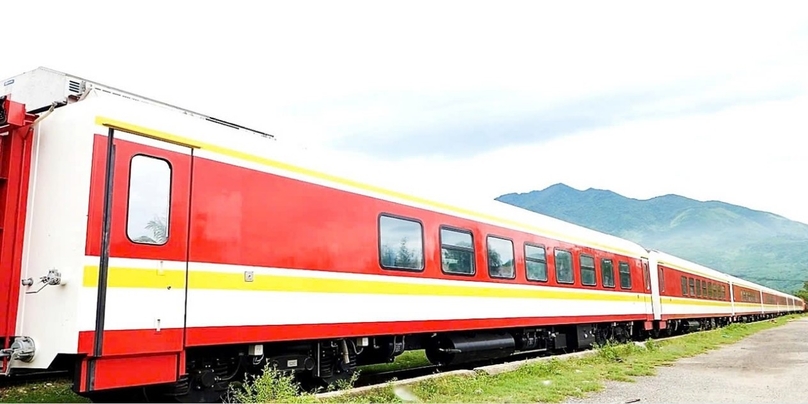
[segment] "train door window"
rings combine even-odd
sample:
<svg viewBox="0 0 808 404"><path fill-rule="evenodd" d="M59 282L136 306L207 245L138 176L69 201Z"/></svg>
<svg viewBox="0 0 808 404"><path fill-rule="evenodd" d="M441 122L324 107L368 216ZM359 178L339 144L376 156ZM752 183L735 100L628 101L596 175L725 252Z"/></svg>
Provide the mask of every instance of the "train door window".
<svg viewBox="0 0 808 404"><path fill-rule="evenodd" d="M658 280L660 287L660 292L664 292L665 290L665 281L663 268L661 266L659 267L658 268Z"/></svg>
<svg viewBox="0 0 808 404"><path fill-rule="evenodd" d="M614 272L613 263L611 259L601 259L601 269L602 283L604 287L615 288L615 279Z"/></svg>
<svg viewBox="0 0 808 404"><path fill-rule="evenodd" d="M632 284L630 268L629 264L625 262L619 262L618 270L619 276L620 285L622 289L632 289Z"/></svg>
<svg viewBox="0 0 808 404"><path fill-rule="evenodd" d="M579 258L580 273L581 277L581 281L582 285L591 286L596 286L597 282L596 282L595 259L591 256L581 254Z"/></svg>
<svg viewBox="0 0 808 404"><path fill-rule="evenodd" d="M449 229L441 227L440 230L441 255L442 259L442 269L444 273L463 275L475 275L475 264L474 262L475 254L472 234L470 231Z"/></svg>
<svg viewBox="0 0 808 404"><path fill-rule="evenodd" d="M489 276L493 278L504 278L511 279L515 278L514 259L514 254L513 241L493 236L487 236L487 251Z"/></svg>
<svg viewBox="0 0 808 404"><path fill-rule="evenodd" d="M134 243L145 244L162 245L167 242L169 235L169 218L171 178L172 170L168 161L158 158L139 154L132 157L130 164L127 216L127 237Z"/></svg>
<svg viewBox="0 0 808 404"><path fill-rule="evenodd" d="M642 266L643 270L643 275L644 285L646 290L650 290L651 289L650 280L650 274L649 270L648 263L644 262Z"/></svg>
<svg viewBox="0 0 808 404"><path fill-rule="evenodd" d="M574 283L574 277L572 264L573 264L571 252L565 250L555 249L554 251L556 279L558 283L564 283L569 284Z"/></svg>
<svg viewBox="0 0 808 404"><path fill-rule="evenodd" d="M422 224L415 220L399 218L385 215L380 215L379 222L380 264L382 268L389 269L422 271L424 267L423 228Z"/></svg>
<svg viewBox="0 0 808 404"><path fill-rule="evenodd" d="M688 278L689 282L690 295L691 297L695 297L696 296L695 281L693 278Z"/></svg>
<svg viewBox="0 0 808 404"><path fill-rule="evenodd" d="M544 247L540 246L525 244L526 276L528 280L535 281L547 281L548 279L546 259L546 252Z"/></svg>
<svg viewBox="0 0 808 404"><path fill-rule="evenodd" d="M687 286L687 278L683 276L681 276L681 284L682 296L686 296L688 295Z"/></svg>

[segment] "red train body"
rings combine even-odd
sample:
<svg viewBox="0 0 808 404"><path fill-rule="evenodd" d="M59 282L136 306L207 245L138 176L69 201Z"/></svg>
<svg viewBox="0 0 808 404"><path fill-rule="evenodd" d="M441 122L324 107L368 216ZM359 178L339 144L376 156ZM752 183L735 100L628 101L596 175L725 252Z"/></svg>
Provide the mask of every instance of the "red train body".
<svg viewBox="0 0 808 404"><path fill-rule="evenodd" d="M3 374L62 367L75 368L74 390L87 397L121 388L146 387L183 401L215 401L231 381L270 362L316 384L351 376L359 365L389 362L406 350L423 348L434 363L455 363L525 352L586 348L595 343L713 327L733 321L764 318L805 309L801 300L621 239L495 202L454 201L395 190L362 179L361 170L349 172L343 160L286 147L271 136L47 69L39 69L12 79L5 105L2 170L6 180L0 201L3 227L0 276L3 334Z"/></svg>

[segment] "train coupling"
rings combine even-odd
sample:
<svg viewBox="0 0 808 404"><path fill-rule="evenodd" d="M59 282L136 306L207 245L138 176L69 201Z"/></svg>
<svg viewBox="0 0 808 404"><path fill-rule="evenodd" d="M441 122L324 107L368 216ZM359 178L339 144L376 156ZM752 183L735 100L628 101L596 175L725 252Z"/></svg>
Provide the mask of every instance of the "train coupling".
<svg viewBox="0 0 808 404"><path fill-rule="evenodd" d="M35 347L34 340L30 337L25 336L21 337L16 337L13 343L8 348L0 350L0 359L8 358L10 360L17 360L25 362L29 362L33 360L36 348Z"/></svg>

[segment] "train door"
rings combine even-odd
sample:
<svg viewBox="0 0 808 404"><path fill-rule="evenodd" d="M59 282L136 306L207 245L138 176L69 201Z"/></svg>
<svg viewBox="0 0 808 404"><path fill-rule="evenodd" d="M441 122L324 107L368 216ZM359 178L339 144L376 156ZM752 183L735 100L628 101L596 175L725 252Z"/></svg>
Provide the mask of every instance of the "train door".
<svg viewBox="0 0 808 404"><path fill-rule="evenodd" d="M664 277L664 271L659 262L659 258L656 251L649 251L648 260L646 264L648 268L646 275L650 281L651 305L650 309L653 314L653 320L661 320L662 309L661 298L662 293L665 292L666 288Z"/></svg>
<svg viewBox="0 0 808 404"><path fill-rule="evenodd" d="M652 307L652 291L651 287L652 283L651 273L649 269L649 263L647 258L642 258L643 282L643 295L644 309L646 314L649 321L653 318Z"/></svg>
<svg viewBox="0 0 808 404"><path fill-rule="evenodd" d="M94 173L93 186L96 194L90 198L101 216L100 247L97 279L98 285L95 328L92 349L86 370L87 380L82 382L86 391L146 382L154 383L175 381L182 361L184 330L188 241L188 226L192 156L191 148L121 131L109 129L107 137L96 137L96 162L104 161ZM127 372L132 381L113 374L137 368L139 364L148 364L149 372Z"/></svg>

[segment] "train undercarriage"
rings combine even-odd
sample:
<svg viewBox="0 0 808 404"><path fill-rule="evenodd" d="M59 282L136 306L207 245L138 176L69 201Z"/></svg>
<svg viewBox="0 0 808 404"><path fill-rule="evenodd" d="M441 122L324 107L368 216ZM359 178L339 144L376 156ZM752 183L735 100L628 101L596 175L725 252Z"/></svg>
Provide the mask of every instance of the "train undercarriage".
<svg viewBox="0 0 808 404"><path fill-rule="evenodd" d="M756 316L670 320L649 330L644 330L644 322L618 322L522 328L351 338L289 343L274 343L189 349L186 354L187 375L177 382L170 385L150 388L147 394L152 401L203 402L220 402L233 384L245 381L245 375L258 375L267 367L293 374L303 389L316 390L352 378L359 367L367 365L390 363L403 353L412 350L424 350L426 357L432 364L446 366L480 365L487 361L500 359L519 354L558 354L587 349L612 341L620 343L713 329L735 322L756 321L779 315L756 315ZM95 401L116 400L114 392L102 393L89 397Z"/></svg>

